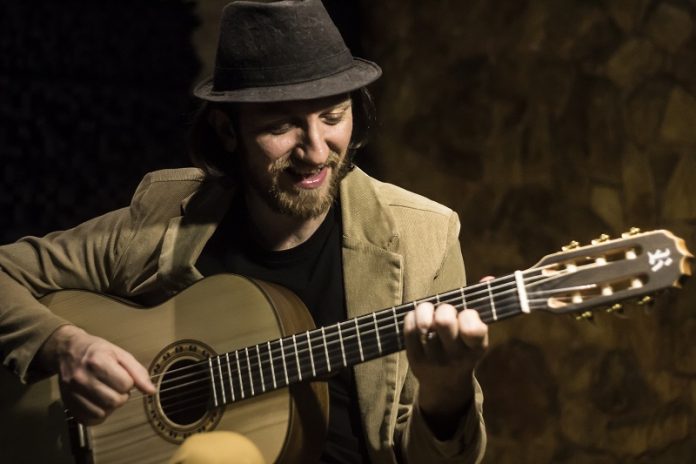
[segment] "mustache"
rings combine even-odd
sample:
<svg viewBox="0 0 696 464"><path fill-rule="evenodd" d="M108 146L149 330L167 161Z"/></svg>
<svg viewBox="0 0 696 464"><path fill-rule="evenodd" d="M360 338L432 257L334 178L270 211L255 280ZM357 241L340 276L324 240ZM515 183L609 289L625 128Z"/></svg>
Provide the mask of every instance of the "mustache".
<svg viewBox="0 0 696 464"><path fill-rule="evenodd" d="M283 158L276 160L271 167L271 173L279 173L289 169L298 172L304 172L313 170L324 167L335 168L338 166L341 158L339 154L333 151L331 151L328 156L326 162L319 164L311 163L291 157Z"/></svg>

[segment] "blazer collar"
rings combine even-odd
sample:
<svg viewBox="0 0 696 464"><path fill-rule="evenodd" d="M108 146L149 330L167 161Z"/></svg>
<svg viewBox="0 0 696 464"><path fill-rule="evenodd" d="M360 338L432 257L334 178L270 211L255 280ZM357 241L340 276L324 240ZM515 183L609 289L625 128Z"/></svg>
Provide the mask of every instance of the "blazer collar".
<svg viewBox="0 0 696 464"><path fill-rule="evenodd" d="M203 277L201 273L195 268L195 263L208 240L212 235L224 216L230 204L235 190L232 185L217 179L206 179L198 190L186 197L181 203L181 215L170 219L163 239L158 268L158 279L162 282L166 289L173 293L189 286Z"/></svg>

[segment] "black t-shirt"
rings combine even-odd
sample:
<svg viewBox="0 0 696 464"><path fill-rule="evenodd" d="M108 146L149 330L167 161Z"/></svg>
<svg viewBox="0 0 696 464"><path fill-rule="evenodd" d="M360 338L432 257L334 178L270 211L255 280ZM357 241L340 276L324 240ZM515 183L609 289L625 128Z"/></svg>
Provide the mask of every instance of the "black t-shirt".
<svg viewBox="0 0 696 464"><path fill-rule="evenodd" d="M292 249L280 251L269 251L260 247L249 228L250 222L243 198L239 194L233 202L229 211L205 247L196 264L197 269L205 276L226 272L238 274L278 284L294 292L308 308L317 326L331 325L346 319L341 252L341 224L340 203L336 202L319 228L309 240ZM352 369L348 368L329 379L330 405L329 428L321 459L321 463L368 463Z"/></svg>

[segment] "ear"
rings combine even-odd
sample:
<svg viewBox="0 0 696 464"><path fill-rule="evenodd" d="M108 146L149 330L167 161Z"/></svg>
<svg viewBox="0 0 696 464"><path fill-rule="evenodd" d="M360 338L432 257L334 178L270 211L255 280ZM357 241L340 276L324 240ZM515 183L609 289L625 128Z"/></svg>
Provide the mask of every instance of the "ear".
<svg viewBox="0 0 696 464"><path fill-rule="evenodd" d="M231 119L226 113L219 109L213 107L208 114L208 121L215 131L226 151L230 152L234 152L237 147L237 137Z"/></svg>

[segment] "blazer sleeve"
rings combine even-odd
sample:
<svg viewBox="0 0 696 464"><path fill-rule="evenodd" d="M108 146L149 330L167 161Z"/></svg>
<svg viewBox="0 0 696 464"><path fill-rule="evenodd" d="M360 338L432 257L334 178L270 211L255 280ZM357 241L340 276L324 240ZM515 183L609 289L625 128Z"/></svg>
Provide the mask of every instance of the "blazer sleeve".
<svg viewBox="0 0 696 464"><path fill-rule="evenodd" d="M419 463L478 463L483 459L486 443L486 435L482 411L483 395L478 382L473 377L474 397L467 412L462 418L453 437L446 441L441 441L433 435L420 412L417 402L418 381L409 369L400 397L400 413L395 432L395 443L399 461L410 464ZM432 283L432 294L444 292L465 285L465 276L464 265L458 238L460 225L457 215L453 212L449 220L446 249L440 268Z"/></svg>
<svg viewBox="0 0 696 464"><path fill-rule="evenodd" d="M54 232L42 237L25 237L14 243L0 247L0 358L4 366L8 368L24 382L35 380L48 374L39 371L32 366L32 361L40 348L50 335L58 328L69 323L49 310L38 299L51 292L63 289L82 289L107 293L119 259L134 233L134 217L137 213L137 198L144 193L139 189L130 208L119 209L88 221L70 230Z"/></svg>

